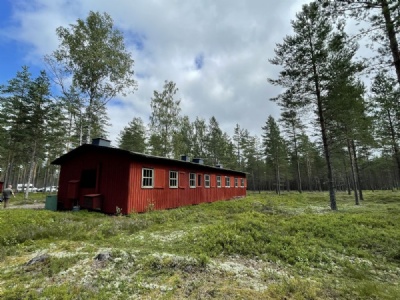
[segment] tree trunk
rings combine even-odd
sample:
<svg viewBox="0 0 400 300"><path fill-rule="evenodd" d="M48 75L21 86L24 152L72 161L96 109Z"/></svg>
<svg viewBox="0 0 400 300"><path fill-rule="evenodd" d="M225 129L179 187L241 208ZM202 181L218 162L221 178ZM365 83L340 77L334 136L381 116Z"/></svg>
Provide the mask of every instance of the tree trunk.
<svg viewBox="0 0 400 300"><path fill-rule="evenodd" d="M347 147L349 156L351 171L353 187L355 199L355 205L359 205L359 201L357 183L355 171L354 162L351 148L351 144L349 139L347 139Z"/></svg>
<svg viewBox="0 0 400 300"><path fill-rule="evenodd" d="M93 125L92 109L91 104L88 106L87 113L87 130L86 143L90 144L91 142L92 127Z"/></svg>
<svg viewBox="0 0 400 300"><path fill-rule="evenodd" d="M397 166L397 172L400 178L400 153L396 138L396 132L393 124L392 117L389 110L387 110L387 114L388 118L390 131L392 144L394 151L394 156Z"/></svg>
<svg viewBox="0 0 400 300"><path fill-rule="evenodd" d="M280 177L279 162L276 167L276 192L279 196L280 194Z"/></svg>
<svg viewBox="0 0 400 300"><path fill-rule="evenodd" d="M400 85L400 56L398 42L396 36L395 26L391 16L389 5L387 0L381 0L382 10L382 14L384 18L385 22L386 33L389 40L391 53L392 54L393 62L394 66L395 66L398 82Z"/></svg>
<svg viewBox="0 0 400 300"><path fill-rule="evenodd" d="M316 183L317 181L317 190L320 192L322 192L322 187L321 180L318 176L316 179L317 179Z"/></svg>
<svg viewBox="0 0 400 300"><path fill-rule="evenodd" d="M307 153L306 160L307 172L308 186L308 190L311 191L313 190L312 185L311 167L311 163Z"/></svg>
<svg viewBox="0 0 400 300"><path fill-rule="evenodd" d="M6 187L9 184L11 184L10 177L11 170L13 163L13 159L14 157L12 156L11 151L9 151L7 160L6 165L6 171L5 169L3 180Z"/></svg>
<svg viewBox="0 0 400 300"><path fill-rule="evenodd" d="M327 167L328 185L330 201L330 206L332 210L337 210L336 198L335 194L334 181L329 147L326 127L323 109L322 99L319 84L319 80L317 72L316 64L313 64L313 68L315 85L317 99L318 113L318 118L319 120L322 139L325 157Z"/></svg>
<svg viewBox="0 0 400 300"><path fill-rule="evenodd" d="M327 168L328 184L330 203L331 210L337 210L334 182L332 167L331 162L330 152L324 113L321 93L320 86L320 81L315 60L316 62L314 51L314 47L310 35L309 41L311 56L313 64L312 66L313 72L313 77L314 81L317 104L318 119L319 121L321 134L322 138L323 146Z"/></svg>
<svg viewBox="0 0 400 300"><path fill-rule="evenodd" d="M343 162L345 178L346 187L348 195L351 195L351 186L349 177L347 168L346 159L344 155L343 158Z"/></svg>
<svg viewBox="0 0 400 300"><path fill-rule="evenodd" d="M363 195L363 193L361 183L361 179L359 167L357 154L354 140L352 140L351 143L353 154L354 162L355 166L355 170L357 175L358 188L359 196L360 200L364 200Z"/></svg>
<svg viewBox="0 0 400 300"><path fill-rule="evenodd" d="M28 199L29 195L30 186L31 182L32 182L35 165L36 155L36 140L33 145L32 153L30 163L30 165L28 173L27 186L25 190L24 200Z"/></svg>
<svg viewBox="0 0 400 300"><path fill-rule="evenodd" d="M294 139L295 155L296 159L297 175L297 184L298 192L301 193L302 193L302 184L300 168L300 163L298 153L297 144L297 140L295 132L294 133Z"/></svg>

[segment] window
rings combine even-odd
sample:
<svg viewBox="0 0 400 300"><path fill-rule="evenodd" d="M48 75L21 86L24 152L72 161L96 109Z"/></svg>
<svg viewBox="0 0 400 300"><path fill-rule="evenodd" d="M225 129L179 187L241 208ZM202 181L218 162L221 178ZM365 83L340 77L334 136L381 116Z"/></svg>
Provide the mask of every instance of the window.
<svg viewBox="0 0 400 300"><path fill-rule="evenodd" d="M220 188L221 186L221 176L216 176L217 187Z"/></svg>
<svg viewBox="0 0 400 300"><path fill-rule="evenodd" d="M142 188L152 188L153 186L154 176L153 169L143 168L142 171Z"/></svg>
<svg viewBox="0 0 400 300"><path fill-rule="evenodd" d="M83 170L81 174L80 185L81 188L96 188L96 181L97 173L95 169L89 169L87 170Z"/></svg>
<svg viewBox="0 0 400 300"><path fill-rule="evenodd" d="M229 176L225 176L225 187L230 187L230 177Z"/></svg>
<svg viewBox="0 0 400 300"><path fill-rule="evenodd" d="M172 188L177 188L178 186L178 172L176 171L170 171L169 174L169 187Z"/></svg>
<svg viewBox="0 0 400 300"><path fill-rule="evenodd" d="M210 175L204 175L204 186L207 188L211 187L210 186Z"/></svg>
<svg viewBox="0 0 400 300"><path fill-rule="evenodd" d="M238 178L234 178L234 182L236 189L238 186Z"/></svg>
<svg viewBox="0 0 400 300"><path fill-rule="evenodd" d="M190 173L189 176L189 184L190 188L195 188L196 186L196 174L194 173Z"/></svg>
<svg viewBox="0 0 400 300"><path fill-rule="evenodd" d="M241 178L241 187L244 187L244 178Z"/></svg>
<svg viewBox="0 0 400 300"><path fill-rule="evenodd" d="M198 179L197 184L198 182L197 186L202 186L202 175L200 174L198 174L197 179Z"/></svg>

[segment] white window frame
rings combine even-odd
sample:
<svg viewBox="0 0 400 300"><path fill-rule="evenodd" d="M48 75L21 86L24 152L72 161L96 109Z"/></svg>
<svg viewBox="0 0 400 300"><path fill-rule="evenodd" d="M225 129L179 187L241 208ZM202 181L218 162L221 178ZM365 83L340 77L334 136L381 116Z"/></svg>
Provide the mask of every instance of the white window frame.
<svg viewBox="0 0 400 300"><path fill-rule="evenodd" d="M230 188L230 177L229 176L225 176L225 186L226 188Z"/></svg>
<svg viewBox="0 0 400 300"><path fill-rule="evenodd" d="M242 179L241 177L241 187L244 187L244 182L245 182L243 177Z"/></svg>
<svg viewBox="0 0 400 300"><path fill-rule="evenodd" d="M217 174L216 179L217 188L221 188L222 186L221 181L221 177L222 176L218 175Z"/></svg>
<svg viewBox="0 0 400 300"><path fill-rule="evenodd" d="M192 188L196 188L196 182L197 178L196 173L189 173L189 187Z"/></svg>
<svg viewBox="0 0 400 300"><path fill-rule="evenodd" d="M238 186L238 178L236 177L234 179L234 183L236 189Z"/></svg>
<svg viewBox="0 0 400 300"><path fill-rule="evenodd" d="M178 188L179 184L178 186L178 178L179 174L178 171L171 171L170 169L169 174L169 187L172 188Z"/></svg>
<svg viewBox="0 0 400 300"><path fill-rule="evenodd" d="M210 182L211 184L210 175L208 174L204 174L204 187L206 188L210 188Z"/></svg>
<svg viewBox="0 0 400 300"><path fill-rule="evenodd" d="M142 174L141 187L144 188L153 188L154 186L154 169L150 168L142 168ZM147 173L148 172L150 173Z"/></svg>

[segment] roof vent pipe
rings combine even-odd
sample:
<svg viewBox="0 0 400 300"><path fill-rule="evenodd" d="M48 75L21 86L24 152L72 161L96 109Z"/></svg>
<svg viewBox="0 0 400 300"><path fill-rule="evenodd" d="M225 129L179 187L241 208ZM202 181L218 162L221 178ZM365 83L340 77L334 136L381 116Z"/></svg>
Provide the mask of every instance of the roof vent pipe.
<svg viewBox="0 0 400 300"><path fill-rule="evenodd" d="M111 141L103 138L96 138L92 139L92 145L108 147L110 147L111 143Z"/></svg>
<svg viewBox="0 0 400 300"><path fill-rule="evenodd" d="M204 164L204 163L203 159L199 158L193 158L192 162L195 163L200 164Z"/></svg>
<svg viewBox="0 0 400 300"><path fill-rule="evenodd" d="M186 162L190 162L190 160L189 156L185 155L182 155L181 158L181 160Z"/></svg>

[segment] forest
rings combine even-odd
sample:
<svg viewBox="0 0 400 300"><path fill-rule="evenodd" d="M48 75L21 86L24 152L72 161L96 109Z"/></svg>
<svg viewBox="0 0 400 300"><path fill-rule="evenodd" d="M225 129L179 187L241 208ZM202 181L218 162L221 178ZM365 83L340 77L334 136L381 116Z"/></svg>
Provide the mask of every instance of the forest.
<svg viewBox="0 0 400 300"><path fill-rule="evenodd" d="M400 24L400 3L395 0L366 0L362 1L318 0L303 6L291 23L293 32L275 46L275 57L261 57L281 70L275 78L266 78L266 83L280 87L282 92L277 95L265 95L265 100L277 103L282 110L279 119L265 112L265 122L260 135L253 134L239 124L232 129L233 135L223 132L216 117L190 119L181 113L177 83L168 80L148 98L152 111L147 121L135 116L119 134L116 147L132 151L178 159L182 154L202 158L207 165L222 164L224 168L247 172L247 190L294 191L328 191L331 210L337 210L335 194L337 190L345 191L354 196L355 205L363 200L363 190L398 189L400 177L399 133L400 125L400 55L398 43ZM139 88L134 73L134 60L125 47L123 33L114 27L112 18L106 13L90 12L86 19L79 19L68 27L59 27L56 32L60 42L58 49L44 57L43 71L36 77L32 76L29 66L23 66L8 82L0 83L0 156L1 180L15 186L19 183L32 183L36 186L58 185L58 170L50 161L95 137L107 138L107 128L112 125L107 115L107 104L118 96L131 94ZM369 57L361 56L360 46L368 48Z"/></svg>

